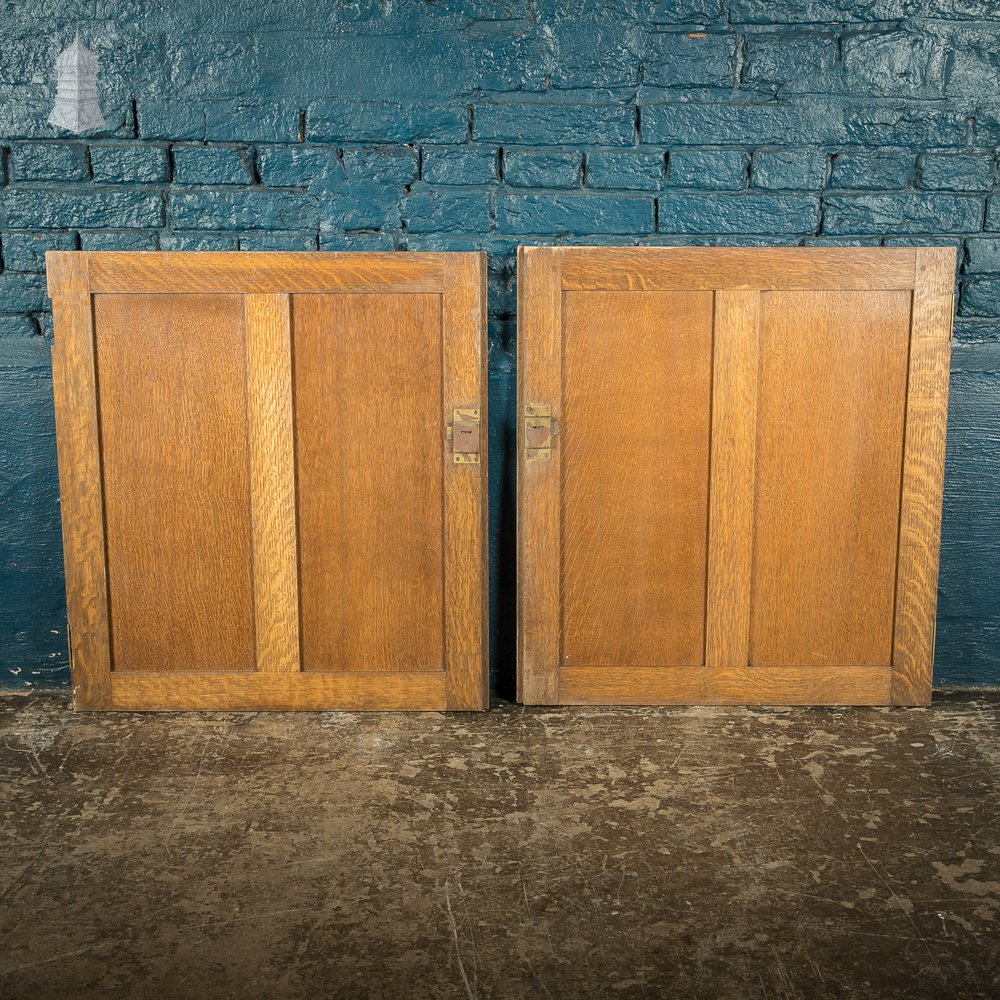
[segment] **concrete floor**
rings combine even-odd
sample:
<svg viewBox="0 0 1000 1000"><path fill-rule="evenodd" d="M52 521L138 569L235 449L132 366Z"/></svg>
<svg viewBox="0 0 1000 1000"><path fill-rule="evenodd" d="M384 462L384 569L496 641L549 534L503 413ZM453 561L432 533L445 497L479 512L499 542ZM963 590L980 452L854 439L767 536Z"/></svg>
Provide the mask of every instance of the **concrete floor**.
<svg viewBox="0 0 1000 1000"><path fill-rule="evenodd" d="M506 704L485 715L80 715L60 697L9 698L0 703L3 825L0 876L0 997L15 998L427 998L629 998L1000 997L1000 695L945 694L928 710L527 710Z"/></svg>

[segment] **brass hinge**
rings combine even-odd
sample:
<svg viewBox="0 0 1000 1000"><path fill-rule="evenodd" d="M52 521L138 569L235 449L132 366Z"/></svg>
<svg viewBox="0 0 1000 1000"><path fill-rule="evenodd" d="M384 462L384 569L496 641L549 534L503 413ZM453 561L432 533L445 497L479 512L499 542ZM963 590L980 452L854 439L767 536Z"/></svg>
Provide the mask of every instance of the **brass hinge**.
<svg viewBox="0 0 1000 1000"><path fill-rule="evenodd" d="M480 464L480 408L453 408L453 421L446 428L446 439L452 443L453 464Z"/></svg>
<svg viewBox="0 0 1000 1000"><path fill-rule="evenodd" d="M551 459L552 439L558 432L558 421L552 417L552 408L550 404L531 403L524 406L524 438L525 458L529 461L546 460Z"/></svg>

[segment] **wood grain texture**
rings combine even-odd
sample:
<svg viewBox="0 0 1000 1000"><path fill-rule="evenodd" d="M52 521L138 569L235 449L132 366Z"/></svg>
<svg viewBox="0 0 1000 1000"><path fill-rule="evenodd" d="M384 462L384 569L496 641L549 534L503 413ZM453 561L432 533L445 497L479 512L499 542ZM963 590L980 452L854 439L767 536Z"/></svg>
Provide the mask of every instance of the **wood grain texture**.
<svg viewBox="0 0 1000 1000"><path fill-rule="evenodd" d="M76 253L48 253L46 262L56 335L52 355L62 527L74 707L82 709L104 709L110 704L111 647L110 642L98 414L97 409L93 319L86 258Z"/></svg>
<svg viewBox="0 0 1000 1000"><path fill-rule="evenodd" d="M486 463L484 431L482 464L444 470L443 417L455 405L479 407L485 429L485 268L481 254L73 254L49 257L57 326L55 365L76 704L87 708L166 709L328 710L484 708L486 702L485 617ZM302 673L297 631L307 617L322 642ZM445 647L445 552L457 560L447 582L455 603L448 622L455 638ZM295 534L301 505L311 537L300 572ZM290 310L303 324L293 349ZM300 574L312 588L300 601L295 592ZM340 660L324 656L324 640Z"/></svg>
<svg viewBox="0 0 1000 1000"><path fill-rule="evenodd" d="M749 661L750 607L752 556L761 292L728 290L715 293L715 309L709 536L706 627L706 665L712 668L746 667Z"/></svg>
<svg viewBox="0 0 1000 1000"><path fill-rule="evenodd" d="M760 343L750 660L753 665L890 665L911 296L907 292L799 291L766 293L763 297Z"/></svg>
<svg viewBox="0 0 1000 1000"><path fill-rule="evenodd" d="M911 248L650 248L568 248L559 250L563 290L667 290L868 289L910 290L913 286L915 251Z"/></svg>
<svg viewBox="0 0 1000 1000"><path fill-rule="evenodd" d="M292 301L302 645L302 664L305 671L381 670L386 672L444 670L442 384L441 304L439 295L384 295L347 293L334 295L295 295Z"/></svg>
<svg viewBox="0 0 1000 1000"><path fill-rule="evenodd" d="M294 672L299 670L299 617L292 381L289 295L255 294L244 296L247 360L247 397L253 542L253 567L257 671Z"/></svg>
<svg viewBox="0 0 1000 1000"><path fill-rule="evenodd" d="M561 442L558 434L554 437L549 460L526 461L524 441L524 406L530 403L550 404L554 421L562 420L561 376L562 298L558 251L548 247L521 248L518 255L518 402L517 423L518 445L517 486L518 506L518 699L527 704L557 704L559 699L560 633L560 526Z"/></svg>
<svg viewBox="0 0 1000 1000"><path fill-rule="evenodd" d="M246 388L247 372L243 301L236 295L96 295L94 305L113 671L170 670L251 670L255 667Z"/></svg>
<svg viewBox="0 0 1000 1000"><path fill-rule="evenodd" d="M930 704L934 653L934 629L937 595L951 335L953 311L955 251L943 248L919 248L917 254L908 385L893 655L892 703L902 705Z"/></svg>
<svg viewBox="0 0 1000 1000"><path fill-rule="evenodd" d="M93 292L146 292L152 294L167 294L183 292L256 293L335 292L424 293L442 291L442 266L449 255L436 253L352 252L334 253L286 252L233 253L229 252L112 252L88 252L91 287Z"/></svg>
<svg viewBox="0 0 1000 1000"><path fill-rule="evenodd" d="M712 703L921 704L930 699L954 252L911 248L592 248L522 249L519 259L519 402L551 402L566 426L554 442L553 463L527 463L519 446L519 681L522 700L546 703ZM593 598L561 632L552 623L551 604L566 604L568 584L553 567L571 570L577 529L567 523L557 544L549 481L558 458L562 483L572 482L573 399L552 392L553 374L572 383L571 362L552 349L561 331L570 339L592 322L602 293L628 299L669 291L716 291L704 666L659 666L620 662L611 670L603 650L574 638L604 624L605 604L616 607L644 591L629 574L610 586L593 585ZM591 365L589 407L607 406L605 397L644 394L643 371L656 361L639 345L633 384L624 390L607 377L614 364ZM602 528L610 540L597 561L615 558L615 520L601 507L588 523L586 510L572 514L599 546ZM583 435L594 467L618 446L592 442L614 417L608 409L604 424ZM634 323L604 331L611 360L617 337L634 333ZM580 291L593 300L568 316ZM552 651L560 647L561 670L552 671ZM661 310L665 330L676 314ZM601 502L617 485L608 480ZM567 511L583 506L566 498Z"/></svg>
<svg viewBox="0 0 1000 1000"><path fill-rule="evenodd" d="M560 703L565 704L676 704L735 705L744 704L857 705L886 704L889 696L890 670L887 666L839 666L756 667L732 668L680 667L667 671L657 668L633 668L611 671L603 667L580 667L563 672L560 683Z"/></svg>
<svg viewBox="0 0 1000 1000"><path fill-rule="evenodd" d="M445 673L439 671L390 674L378 672L280 674L276 673L206 673L194 675L180 675L169 673L141 673L113 674L111 702L107 707L120 710L169 711L203 710L232 711L391 711L446 710Z"/></svg>
<svg viewBox="0 0 1000 1000"><path fill-rule="evenodd" d="M487 474L488 468L486 387L486 262L483 253L450 256L444 266L441 329L443 357L443 411L440 418L438 440L444 439L440 431L451 419L454 407L477 407L480 411L480 464L454 464L449 442L442 443L444 518L443 524L445 665L448 708L454 710L482 710L488 707L487 526Z"/></svg>
<svg viewBox="0 0 1000 1000"><path fill-rule="evenodd" d="M561 441L561 576L562 668L584 664L607 667L696 665L703 664L712 360L713 295L706 291L680 292L567 292L563 300L563 385Z"/></svg>

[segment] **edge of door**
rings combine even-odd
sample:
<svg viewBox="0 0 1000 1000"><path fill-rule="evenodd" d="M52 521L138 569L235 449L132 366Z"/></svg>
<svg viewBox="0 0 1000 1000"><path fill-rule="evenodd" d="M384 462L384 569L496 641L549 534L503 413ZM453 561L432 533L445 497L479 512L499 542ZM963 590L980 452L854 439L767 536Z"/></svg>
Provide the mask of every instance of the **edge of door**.
<svg viewBox="0 0 1000 1000"><path fill-rule="evenodd" d="M889 704L903 706L921 706L931 704L932 692L948 399L957 253L953 247L916 247L906 404L891 678Z"/></svg>
<svg viewBox="0 0 1000 1000"><path fill-rule="evenodd" d="M46 254L47 286L53 303L54 337L52 352L53 386L67 608L67 626L73 705L78 710L102 710L112 708L109 613L98 412L97 407L94 329L88 254L74 251L53 251Z"/></svg>

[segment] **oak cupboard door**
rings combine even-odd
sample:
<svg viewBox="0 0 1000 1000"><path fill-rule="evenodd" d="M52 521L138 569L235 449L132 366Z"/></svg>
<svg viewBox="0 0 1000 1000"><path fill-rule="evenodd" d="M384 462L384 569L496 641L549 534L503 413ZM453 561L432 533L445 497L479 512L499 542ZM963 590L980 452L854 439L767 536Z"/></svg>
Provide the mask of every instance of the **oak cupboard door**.
<svg viewBox="0 0 1000 1000"><path fill-rule="evenodd" d="M955 252L936 248L852 249L766 248L522 248L519 254L518 518L519 522L519 696L527 703L721 703L924 704L930 701Z"/></svg>
<svg viewBox="0 0 1000 1000"><path fill-rule="evenodd" d="M51 253L47 259L56 330L53 357L74 704L92 709L482 709L487 706L485 594L486 438L484 257L476 254Z"/></svg>

